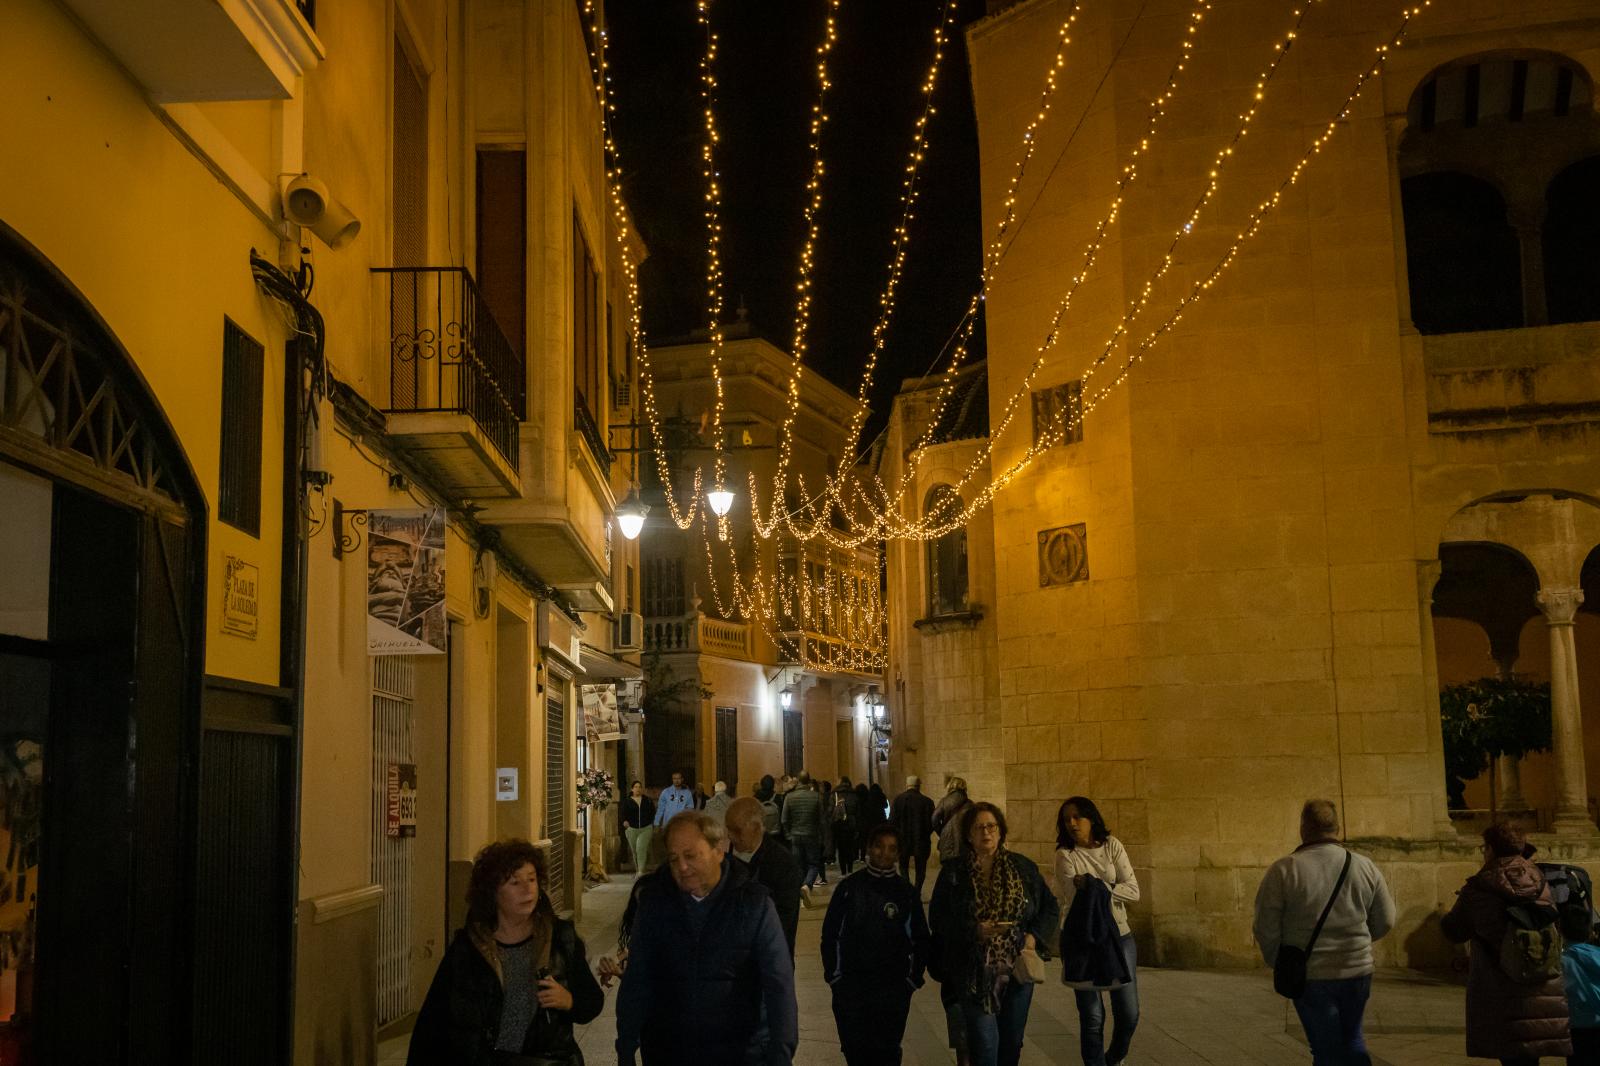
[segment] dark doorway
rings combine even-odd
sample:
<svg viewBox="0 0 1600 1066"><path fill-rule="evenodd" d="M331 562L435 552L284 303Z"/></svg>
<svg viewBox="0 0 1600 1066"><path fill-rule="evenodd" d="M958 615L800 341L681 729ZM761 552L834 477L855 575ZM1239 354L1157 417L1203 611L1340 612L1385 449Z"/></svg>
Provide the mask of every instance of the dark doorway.
<svg viewBox="0 0 1600 1066"><path fill-rule="evenodd" d="M1595 190L1600 187L1600 155L1573 164L1557 176L1548 187L1543 240L1547 304L1550 324L1600 320L1600 257L1596 253L1600 246L1600 204L1596 203Z"/></svg>
<svg viewBox="0 0 1600 1066"><path fill-rule="evenodd" d="M783 710L783 743L784 773L797 776L804 768L804 727L803 712L796 709Z"/></svg>

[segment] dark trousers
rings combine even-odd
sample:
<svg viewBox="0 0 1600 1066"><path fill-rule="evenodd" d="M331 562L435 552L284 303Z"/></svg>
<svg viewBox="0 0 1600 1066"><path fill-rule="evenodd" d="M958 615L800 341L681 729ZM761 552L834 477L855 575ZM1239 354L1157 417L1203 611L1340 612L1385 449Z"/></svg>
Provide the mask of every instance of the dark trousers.
<svg viewBox="0 0 1600 1066"><path fill-rule="evenodd" d="M1573 1027L1571 1031L1573 1054L1566 1059L1568 1066L1600 1066L1600 1029Z"/></svg>
<svg viewBox="0 0 1600 1066"><path fill-rule="evenodd" d="M914 882L916 889L920 892L925 881L926 869L929 853L924 851L914 855L903 852L900 857L900 869L902 876L911 879L910 866L914 860L916 871Z"/></svg>
<svg viewBox="0 0 1600 1066"><path fill-rule="evenodd" d="M899 1066L902 1060L902 1042L909 1012L912 990L903 978L839 978L832 988L832 1005L846 1066Z"/></svg>
<svg viewBox="0 0 1600 1066"><path fill-rule="evenodd" d="M1112 1038L1109 1048L1104 1042L1105 1008L1101 992L1093 990L1074 990L1080 1023L1080 1050L1085 1066L1104 1066L1121 1063L1127 1058L1131 1041L1139 1019L1138 984L1136 980L1106 992L1110 999L1113 1024ZM1130 973L1136 974L1136 948L1133 936L1129 934L1121 937L1121 946Z"/></svg>
<svg viewBox="0 0 1600 1066"><path fill-rule="evenodd" d="M1307 980L1305 993L1293 1003L1306 1034L1312 1053L1313 1066L1371 1066L1371 1060L1366 1048L1362 1026L1365 1007L1371 993L1372 975L1331 980Z"/></svg>
<svg viewBox="0 0 1600 1066"><path fill-rule="evenodd" d="M796 860L802 874L802 882L804 886L809 887L814 884L821 871L821 840L815 837L797 836L792 838L791 845Z"/></svg>
<svg viewBox="0 0 1600 1066"><path fill-rule="evenodd" d="M833 833L838 863L842 874L846 875L850 874L857 859L857 844L854 830L846 822L835 822Z"/></svg>

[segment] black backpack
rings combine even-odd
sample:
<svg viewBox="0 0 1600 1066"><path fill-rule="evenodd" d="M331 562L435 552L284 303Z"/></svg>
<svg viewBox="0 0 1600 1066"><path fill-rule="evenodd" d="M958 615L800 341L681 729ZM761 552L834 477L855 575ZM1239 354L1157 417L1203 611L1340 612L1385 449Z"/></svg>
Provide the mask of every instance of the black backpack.
<svg viewBox="0 0 1600 1066"><path fill-rule="evenodd" d="M1557 863L1537 863L1544 876L1558 915L1557 921L1563 938L1570 943L1584 943L1590 940L1595 920L1593 886L1589 873L1580 867Z"/></svg>

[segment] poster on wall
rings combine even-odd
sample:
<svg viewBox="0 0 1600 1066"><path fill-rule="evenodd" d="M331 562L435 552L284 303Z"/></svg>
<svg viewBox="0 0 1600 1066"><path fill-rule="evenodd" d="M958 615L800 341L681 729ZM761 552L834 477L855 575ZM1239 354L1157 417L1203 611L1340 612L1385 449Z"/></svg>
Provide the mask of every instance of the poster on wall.
<svg viewBox="0 0 1600 1066"><path fill-rule="evenodd" d="M391 764L386 766L386 835L390 837L412 837L416 836L417 796L417 783L416 768L414 764Z"/></svg>
<svg viewBox="0 0 1600 1066"><path fill-rule="evenodd" d="M370 655L406 655L443 653L446 649L445 584L445 514L443 508L404 510L373 510L368 513L368 651Z"/></svg>
<svg viewBox="0 0 1600 1066"><path fill-rule="evenodd" d="M614 684L582 685L582 693L586 735L593 740L602 742L623 739L624 735L622 728L616 689Z"/></svg>

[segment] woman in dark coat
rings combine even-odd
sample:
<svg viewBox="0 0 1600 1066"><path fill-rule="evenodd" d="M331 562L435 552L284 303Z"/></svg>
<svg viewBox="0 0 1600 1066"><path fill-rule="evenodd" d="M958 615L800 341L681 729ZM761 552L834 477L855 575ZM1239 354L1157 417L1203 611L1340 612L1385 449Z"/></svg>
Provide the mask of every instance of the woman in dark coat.
<svg viewBox="0 0 1600 1066"><path fill-rule="evenodd" d="M582 1066L584 1060L573 1033L573 1025L590 1023L602 1011L604 996L589 967L584 945L571 922L558 918L542 888L545 877L543 855L525 840L506 840L487 845L475 858L468 889L467 926L457 933L440 964L418 1016L410 1043L407 1066Z"/></svg>
<svg viewBox="0 0 1600 1066"><path fill-rule="evenodd" d="M1516 903L1554 909L1542 871L1529 859L1535 850L1526 843L1522 829L1501 821L1484 830L1484 865L1462 888L1452 909L1441 921L1441 931L1451 942L1472 942L1466 1002L1466 1053L1471 1057L1497 1059L1507 1066L1533 1066L1542 1057L1563 1057L1571 1054L1568 1007L1561 972L1541 984L1524 984L1512 980L1499 966L1499 951L1507 920L1506 906Z"/></svg>
<svg viewBox="0 0 1600 1066"><path fill-rule="evenodd" d="M1033 861L1004 847L1007 831L1003 812L993 804L980 802L968 807L962 825L969 853L941 868L931 901L929 919L933 940L929 970L941 984L941 998L952 1021L958 1014L965 1027L966 1058L974 1066L1016 1066L1020 1056L1034 985L1012 979L1013 965L1024 950L1036 950L1042 957L1059 924L1059 903Z"/></svg>

